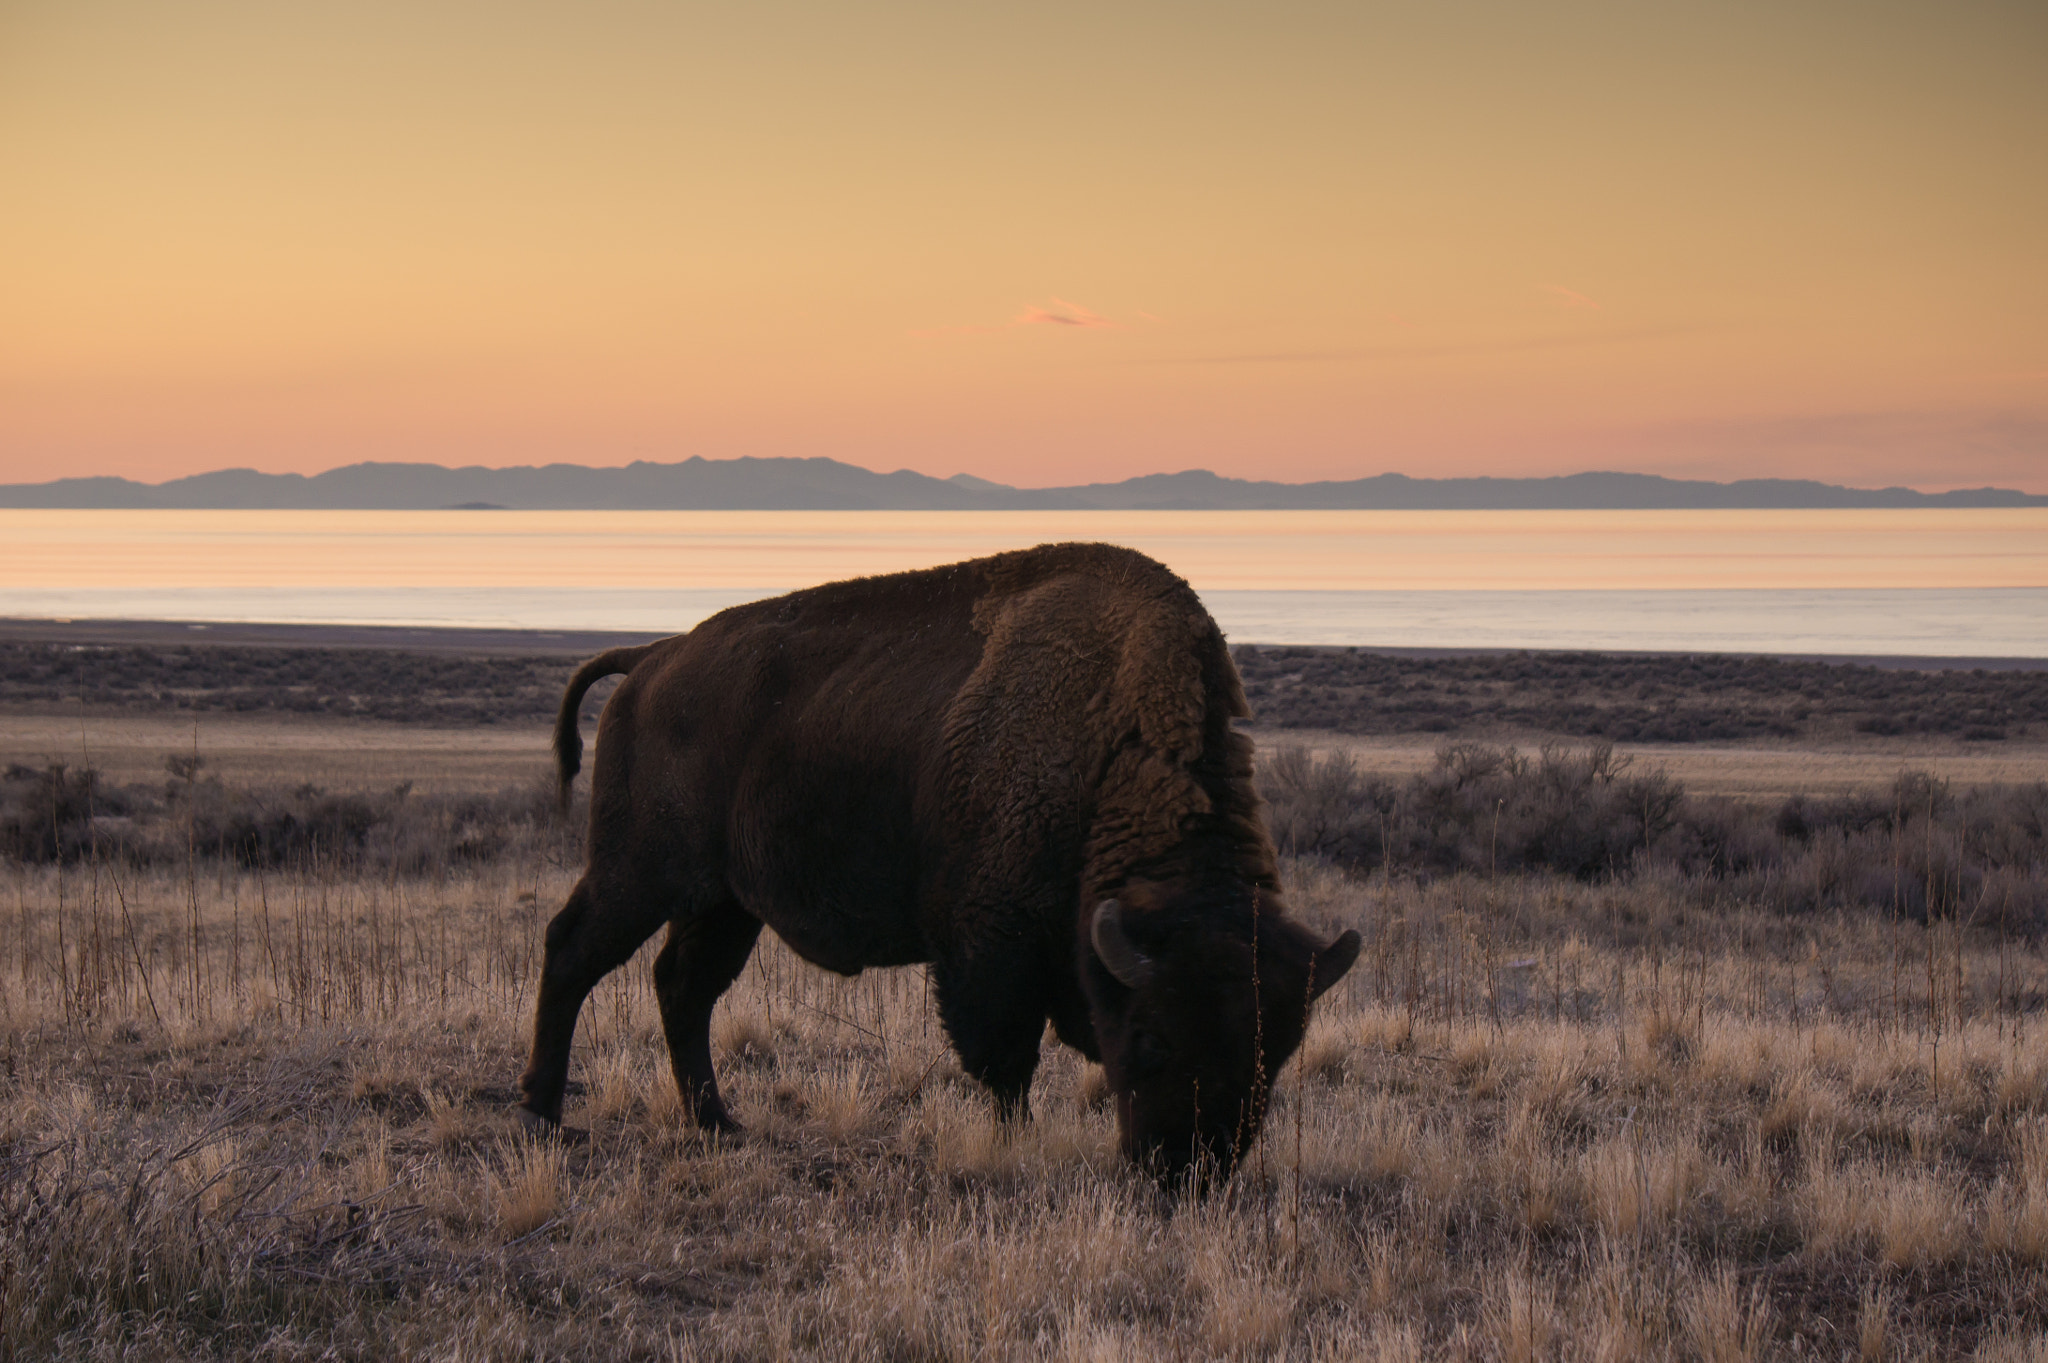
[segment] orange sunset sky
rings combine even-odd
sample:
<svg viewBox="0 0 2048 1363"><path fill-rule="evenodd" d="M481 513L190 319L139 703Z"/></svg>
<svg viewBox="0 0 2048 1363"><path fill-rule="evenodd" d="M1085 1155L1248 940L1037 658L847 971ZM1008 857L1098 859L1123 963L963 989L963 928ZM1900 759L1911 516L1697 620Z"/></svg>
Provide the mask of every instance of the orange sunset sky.
<svg viewBox="0 0 2048 1363"><path fill-rule="evenodd" d="M1831 3L1051 3L329 3L0 0L0 482L111 472L152 481L230 465L306 473L366 458L490 464L803 454L1040 486L1199 466L1251 477L1535 475L1614 467L1692 477L1803 476L1862 485L2048 487L2048 7L2037 0Z"/></svg>

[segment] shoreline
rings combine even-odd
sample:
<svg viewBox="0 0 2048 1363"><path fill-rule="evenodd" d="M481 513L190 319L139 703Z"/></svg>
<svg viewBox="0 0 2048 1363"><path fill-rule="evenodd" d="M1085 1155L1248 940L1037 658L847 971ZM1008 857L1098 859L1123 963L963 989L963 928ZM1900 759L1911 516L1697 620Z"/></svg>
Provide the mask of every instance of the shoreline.
<svg viewBox="0 0 2048 1363"><path fill-rule="evenodd" d="M365 648L474 656L589 656L609 648L647 643L671 636L660 632L583 630L577 631L448 626L398 626L115 619L66 619L0 616L0 642L112 647L186 645L303 648ZM1536 649L1469 647L1356 646L1358 652L1410 658L1463 658L1526 654L1661 658L1695 656L1729 656L1907 671L2048 671L2048 657L1956 657L1952 656L1691 650ZM1234 644L1259 648L1350 649L1345 645L1268 644L1253 640Z"/></svg>

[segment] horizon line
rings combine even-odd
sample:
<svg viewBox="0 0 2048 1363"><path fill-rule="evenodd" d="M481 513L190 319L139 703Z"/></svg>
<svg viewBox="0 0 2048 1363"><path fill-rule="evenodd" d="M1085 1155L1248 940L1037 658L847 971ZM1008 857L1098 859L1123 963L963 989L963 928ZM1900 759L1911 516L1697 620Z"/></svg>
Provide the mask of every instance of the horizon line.
<svg viewBox="0 0 2048 1363"><path fill-rule="evenodd" d="M476 463L447 464L429 460L360 459L305 474L294 470L275 472L248 465L223 466L149 482L119 474L70 474L41 480L0 483L0 488L27 489L70 483L110 482L155 489L203 478L240 474L308 482L353 469L379 468L506 473L568 469L589 472L622 472L637 466L672 468L694 463L720 465L793 463L834 465L882 478L906 475L990 490L1032 493L1115 487L1139 481L1204 475L1225 483L1292 488L1393 479L1416 483L1538 483L1606 476L1725 488L1748 484L1799 484L1860 493L1908 492L1924 496L1977 492L2048 496L2048 492L1986 483L1931 486L1896 483L1875 486L1833 482L1818 477L1774 475L1719 478L1658 473L1612 467L1582 468L1570 473L1516 474L1489 473L1418 475L1392 469L1346 476L1322 476L1294 481L1219 473L1203 465L1156 470L1115 479L1030 486L1003 482L963 470L951 475L930 473L906 466L884 471L830 455L693 455L671 460L637 458L621 463L590 464L559 460L542 463L494 464Z"/></svg>

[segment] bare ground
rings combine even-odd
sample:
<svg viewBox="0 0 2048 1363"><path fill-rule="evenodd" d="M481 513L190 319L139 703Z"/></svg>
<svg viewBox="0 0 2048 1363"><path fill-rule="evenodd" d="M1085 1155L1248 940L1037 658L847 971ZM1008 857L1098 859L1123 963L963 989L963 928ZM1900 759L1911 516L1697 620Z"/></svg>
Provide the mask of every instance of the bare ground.
<svg viewBox="0 0 2048 1363"><path fill-rule="evenodd" d="M166 757L200 752L210 774L249 784L310 781L342 788L374 788L411 780L423 791L494 789L550 779L549 730L539 722L452 729L317 716L94 712L78 707L41 706L0 709L0 761L40 766L53 761L97 767L116 783L160 777ZM1617 743L1614 750L1640 767L1662 767L1692 791L1762 798L1884 785L1908 766L1965 785L2020 783L2048 779L2048 741L2010 741L1990 747L1937 737L1867 737L1836 743L1651 744ZM1365 771L1400 776L1429 767L1449 737L1433 733L1363 735L1306 729L1251 730L1262 749L1288 743L1351 753ZM1508 732L1501 739L1532 750L1546 742L1582 742L1543 732Z"/></svg>

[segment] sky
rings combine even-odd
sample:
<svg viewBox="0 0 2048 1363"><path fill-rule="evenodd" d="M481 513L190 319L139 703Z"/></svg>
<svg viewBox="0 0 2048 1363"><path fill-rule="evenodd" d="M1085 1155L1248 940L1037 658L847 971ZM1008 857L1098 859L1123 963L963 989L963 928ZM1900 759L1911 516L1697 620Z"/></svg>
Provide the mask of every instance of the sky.
<svg viewBox="0 0 2048 1363"><path fill-rule="evenodd" d="M0 0L0 483L108 473L153 481L232 465L308 473L364 459L494 464L811 455L1038 487L1197 467L1245 477L1532 476L1610 468L1718 479L1785 475L1861 485L2048 487L2048 14L2038 0L1707 2L1155 3L527 3Z"/></svg>

